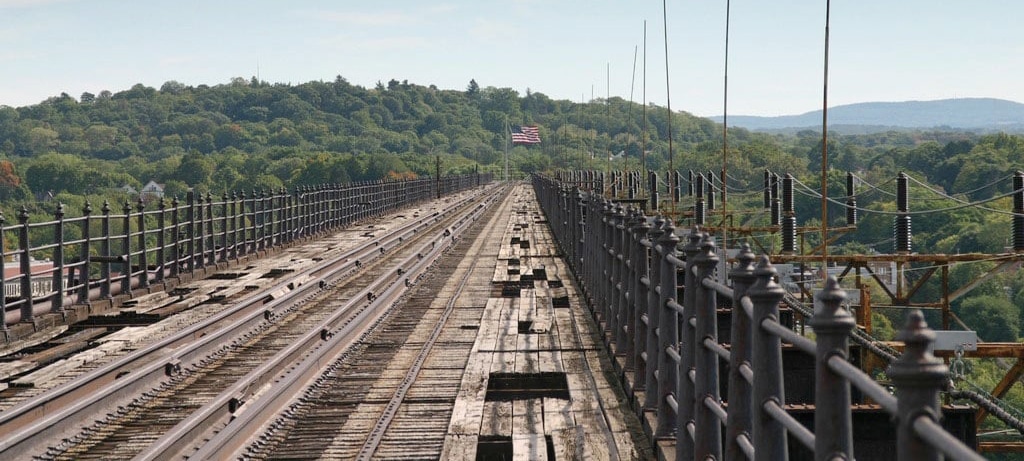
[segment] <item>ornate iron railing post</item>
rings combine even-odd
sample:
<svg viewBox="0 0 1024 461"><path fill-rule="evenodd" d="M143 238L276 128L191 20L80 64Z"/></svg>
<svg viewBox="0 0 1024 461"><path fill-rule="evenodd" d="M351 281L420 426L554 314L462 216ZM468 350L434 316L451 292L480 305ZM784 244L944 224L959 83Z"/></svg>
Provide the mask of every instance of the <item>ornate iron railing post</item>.
<svg viewBox="0 0 1024 461"><path fill-rule="evenodd" d="M249 222L249 228L247 232L247 242L251 241L251 244L247 244L248 252L251 253L256 253L260 250L259 229L260 222L258 204L258 194L254 188L249 195L250 197L248 210Z"/></svg>
<svg viewBox="0 0 1024 461"><path fill-rule="evenodd" d="M264 194L260 191L253 189L252 191L253 203L252 207L253 225L252 232L253 236L254 248L257 252L264 249L264 216L263 212L264 202Z"/></svg>
<svg viewBox="0 0 1024 461"><path fill-rule="evenodd" d="M34 322L34 316L32 306L32 300L33 294L31 288L31 261L29 231L29 214L26 207L22 206L18 214L19 228L19 263L21 274L20 282L21 314L21 321L30 323Z"/></svg>
<svg viewBox="0 0 1024 461"><path fill-rule="evenodd" d="M639 224L635 227L634 242L634 255L633 263L635 271L635 279L636 293L633 299L633 309L634 317L632 321L633 330L634 350L634 389L646 389L647 369L646 350L650 327L647 323L648 313L650 282L650 254L645 243L649 237L651 228L644 215L640 214ZM646 285L643 279L647 279Z"/></svg>
<svg viewBox="0 0 1024 461"><path fill-rule="evenodd" d="M213 201L213 197L211 193L207 191L206 198L206 234L209 241L208 252L206 256L207 261L207 265L216 266L217 260L217 245L215 229L215 221Z"/></svg>
<svg viewBox="0 0 1024 461"><path fill-rule="evenodd" d="M661 276L658 308L661 312L658 324L658 348L657 352L658 374L658 410L657 414L658 426L654 437L669 437L676 428L676 412L670 405L668 397L677 393L679 376L677 365L670 355L669 350L678 351L679 339L677 313L667 304L677 298L677 267L670 261L669 256L677 256L677 246L679 242L672 220L668 220L665 225L663 234L658 242L661 254L660 265Z"/></svg>
<svg viewBox="0 0 1024 461"><path fill-rule="evenodd" d="M121 283L121 295L132 296L131 281L133 277L131 259L132 254L131 245L131 215L132 207L130 202L126 199L121 209L124 212L123 219L122 252L123 261L121 262L123 269Z"/></svg>
<svg viewBox="0 0 1024 461"><path fill-rule="evenodd" d="M581 252L580 257L584 283L582 289L584 297L593 306L594 296L593 289L595 282L594 272L597 260L595 253L598 243L599 228L595 220L598 213L595 208L595 198L587 194L581 198L580 206L582 207L581 216L580 246ZM591 314L594 315L594 309L591 309Z"/></svg>
<svg viewBox="0 0 1024 461"><path fill-rule="evenodd" d="M64 240L64 204L58 203L57 208L54 214L55 219L54 228L54 249L53 258L55 269L51 277L51 290L55 293L51 299L51 312L62 312L64 309L64 281L65 273Z"/></svg>
<svg viewBox="0 0 1024 461"><path fill-rule="evenodd" d="M587 238L586 233L588 229L587 224L587 200L578 187L574 189L575 193L575 200L574 207L575 213L573 226L576 231L575 234L574 244L576 248L574 264L579 268L585 268L584 260ZM586 272L583 269L579 272Z"/></svg>
<svg viewBox="0 0 1024 461"><path fill-rule="evenodd" d="M177 197L173 197L171 202L172 210L172 241L173 243L171 248L172 258L172 263L170 273L171 277L176 277L180 274L181 254L181 233L179 210L179 203Z"/></svg>
<svg viewBox="0 0 1024 461"><path fill-rule="evenodd" d="M166 203L164 197L160 196L158 203L157 225L159 230L156 235L156 265L157 269L156 276L156 281L163 281L165 277L166 257L166 249L165 251L166 240L165 236L166 232Z"/></svg>
<svg viewBox="0 0 1024 461"><path fill-rule="evenodd" d="M602 198L602 214L601 237L602 263L599 272L600 278L595 288L598 294L598 301L600 320L606 323L606 327L612 322L609 318L610 312L609 308L612 290L611 284L612 260L611 254L613 250L611 244L613 240L611 230L613 227L613 217L614 211L610 204L607 200Z"/></svg>
<svg viewBox="0 0 1024 461"><path fill-rule="evenodd" d="M700 252L700 246L705 234L695 225L687 236L687 241L681 249L685 261L683 287L683 313L680 320L681 326L680 359L677 366L678 382L676 391L678 406L677 422L678 428L677 437L677 460L692 460L695 455L695 440L690 436L689 427L695 420L695 383L690 377L690 372L694 370L696 364L693 345L696 332L689 320L695 317L698 303L697 287L700 281L696 263L697 256Z"/></svg>
<svg viewBox="0 0 1024 461"><path fill-rule="evenodd" d="M703 344L705 341L718 342L717 329L717 290L703 286L703 280L714 278L719 259L716 253L714 236L705 236L701 244L699 253L692 260L698 270L696 286L686 286L686 290L695 289L697 294L695 307L696 327L693 337L683 337L682 343L692 345L696 372L694 387L695 454L695 459L721 459L722 455L721 422L709 407L708 401L716 405L720 403L719 384L719 356ZM689 324L688 319L683 319L683 323ZM686 380L686 376L681 376L680 381Z"/></svg>
<svg viewBox="0 0 1024 461"><path fill-rule="evenodd" d="M305 237L311 235L310 225L311 219L310 220L311 207L310 203L311 197L308 186L302 186L298 195L300 206L299 208L300 212L300 230L301 228L300 236Z"/></svg>
<svg viewBox="0 0 1024 461"><path fill-rule="evenodd" d="M829 276L822 291L818 292L815 297L817 302L813 318L808 321L817 336L816 342L815 423L815 456L816 460L854 459L853 448L850 382L833 372L827 364L833 356L848 360L848 338L856 323L852 316L841 304L845 297L845 292L840 288L834 276Z"/></svg>
<svg viewBox="0 0 1024 461"><path fill-rule="evenodd" d="M203 197L201 193L193 194L192 207L194 211L193 218L193 240L197 243L190 253L190 260L195 261L195 267L201 268L205 266L206 245L205 224L205 210L203 202Z"/></svg>
<svg viewBox="0 0 1024 461"><path fill-rule="evenodd" d="M914 429L914 421L923 416L937 422L941 417L938 398L939 392L948 381L948 367L928 350L935 337L935 333L928 327L920 310L913 310L909 316L905 326L895 338L899 341L904 341L905 347L903 355L887 369L887 374L895 385L897 397L897 458L901 460L941 460L943 457L940 451L920 438Z"/></svg>
<svg viewBox="0 0 1024 461"><path fill-rule="evenodd" d="M766 256L762 256L754 273L755 281L748 291L748 296L753 302L752 334L754 382L753 397L753 435L755 451L758 459L781 460L788 459L787 432L784 426L768 414L764 407L766 403L773 402L781 406L785 403L782 360L781 339L765 330L761 325L765 320L778 321L779 315L779 304L786 291L773 280L778 274Z"/></svg>
<svg viewBox="0 0 1024 461"><path fill-rule="evenodd" d="M278 212L279 230L278 243L283 245L290 242L290 231L291 227L290 216L290 196L285 188L282 187L278 192L279 208Z"/></svg>
<svg viewBox="0 0 1024 461"><path fill-rule="evenodd" d="M647 303L647 325L646 356L645 361L646 367L644 408L656 410L659 404L658 395L658 361L659 328L662 315L660 307L661 275L662 254L657 245L664 233L665 220L660 215L655 217L654 225L648 233L651 245L649 270L650 278Z"/></svg>
<svg viewBox="0 0 1024 461"><path fill-rule="evenodd" d="M138 239L139 251L138 264L140 269L139 282L139 288L145 288L149 286L148 269L148 263L145 226L145 217L144 212L145 206L140 196L136 204L136 208L138 212L137 220L138 232Z"/></svg>
<svg viewBox="0 0 1024 461"><path fill-rule="evenodd" d="M592 318L598 319L598 311L596 302L597 296L597 283L599 279L599 264L603 261L601 257L602 213L600 199L588 192L584 196L581 204L583 208L582 215L583 222L581 226L581 244L582 254L580 260L586 263L581 266L585 283L583 292L587 300L593 307L591 311Z"/></svg>
<svg viewBox="0 0 1024 461"><path fill-rule="evenodd" d="M230 198L228 226L230 227L230 257L237 260L239 256L239 246L238 233L239 229L238 206L238 199L237 192L232 191Z"/></svg>
<svg viewBox="0 0 1024 461"><path fill-rule="evenodd" d="M626 287L626 330L623 337L626 347L626 370L635 371L639 361L638 352L641 348L637 346L637 336L639 313L644 310L637 302L640 282L640 253L637 247L639 243L637 236L640 232L640 224L645 220L639 209L633 209L626 234L626 244L623 250L626 258L626 279L624 283Z"/></svg>
<svg viewBox="0 0 1024 461"><path fill-rule="evenodd" d="M746 457L737 440L741 435L752 441L751 385L743 376L743 369L751 369L751 356L752 352L750 319L742 306L742 300L747 294L749 287L754 283L754 264L755 256L748 244L743 243L736 257L737 262L729 274L733 284L733 291L730 338L730 357L728 383L728 415L726 429L725 460L730 461L746 460Z"/></svg>
<svg viewBox="0 0 1024 461"><path fill-rule="evenodd" d="M195 268L194 254L195 246L195 192L190 190L186 195L186 202L185 206L186 210L186 226L187 238L185 250L187 261L186 266L187 272L192 273Z"/></svg>
<svg viewBox="0 0 1024 461"><path fill-rule="evenodd" d="M634 273L631 258L633 254L633 227L637 222L637 214L635 209L630 209L623 218L622 239L620 257L620 278L618 284L621 292L618 307L618 332L615 336L615 352L626 355L626 370L632 370L634 365L633 356L633 342L630 336L635 333L636 327L633 323L633 310L632 302L636 294L636 289L633 285Z"/></svg>
<svg viewBox="0 0 1024 461"><path fill-rule="evenodd" d="M225 191L222 195L221 200L220 235L220 250L219 261L224 262L228 261L228 257L229 245L228 241L229 231L229 197Z"/></svg>
<svg viewBox="0 0 1024 461"><path fill-rule="evenodd" d="M602 291L601 317L604 323L602 338L611 330L613 322L614 311L611 307L615 292L613 283L614 275L614 243L615 211L614 204L602 197L605 202L607 211L605 215L604 228L605 231L603 239L604 245L604 264L602 278L600 282L600 287Z"/></svg>
<svg viewBox="0 0 1024 461"><path fill-rule="evenodd" d="M82 209L83 215L82 226L81 230L83 243L80 249L79 283L80 283L79 291L76 302L80 304L88 303L89 299L89 271L91 255L90 256L91 239L90 224L92 208L90 202L86 201ZM0 252L3 247L2 235L0 235ZM0 228L2 228L2 220L0 220ZM1 272L3 267L0 267Z"/></svg>
<svg viewBox="0 0 1024 461"><path fill-rule="evenodd" d="M612 321L612 333L610 340L615 343L614 355L622 355L625 348L625 309L627 284L626 279L627 275L626 264L627 260L625 243L629 224L629 212L619 204L616 208L615 226L613 232L613 280L612 278L614 296L610 305Z"/></svg>

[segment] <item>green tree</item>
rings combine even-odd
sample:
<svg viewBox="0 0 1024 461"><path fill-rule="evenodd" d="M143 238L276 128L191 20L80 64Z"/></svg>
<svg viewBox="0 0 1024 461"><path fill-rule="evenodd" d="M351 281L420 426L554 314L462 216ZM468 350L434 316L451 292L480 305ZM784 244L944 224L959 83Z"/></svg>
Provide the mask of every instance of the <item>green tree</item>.
<svg viewBox="0 0 1024 461"><path fill-rule="evenodd" d="M215 163L203 155L196 153L192 153L183 157L174 178L192 187L205 186L210 183L215 167Z"/></svg>
<svg viewBox="0 0 1024 461"><path fill-rule="evenodd" d="M57 145L59 138L59 133L49 128L41 127L34 127L29 132L28 146L31 152L35 154L42 154L51 151Z"/></svg>
<svg viewBox="0 0 1024 461"><path fill-rule="evenodd" d="M965 299L957 311L958 316L969 326L978 332L979 337L985 341L1008 342L1014 342L1018 341L1020 319L1018 310L1009 300L1002 296L982 295Z"/></svg>

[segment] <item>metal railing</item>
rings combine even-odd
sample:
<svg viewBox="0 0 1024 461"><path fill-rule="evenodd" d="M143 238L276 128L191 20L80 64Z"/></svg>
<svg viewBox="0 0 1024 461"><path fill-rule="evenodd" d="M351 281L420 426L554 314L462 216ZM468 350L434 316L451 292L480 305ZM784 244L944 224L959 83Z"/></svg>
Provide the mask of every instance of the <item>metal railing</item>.
<svg viewBox="0 0 1024 461"><path fill-rule="evenodd" d="M401 181L386 180L298 188L294 191L258 191L224 194L218 199L210 195L189 193L184 201L160 199L151 207L140 197L136 203L125 201L117 211L111 203L104 203L97 214L87 202L78 217L66 218L64 204L58 204L52 222L30 222L28 210L22 206L17 215L17 224L4 226L5 217L0 212L0 280L4 288L4 296L0 296L0 311L6 315L0 326L6 337L10 325L20 322L33 323L40 314L64 312L67 306L131 294L134 289L146 289L152 284L263 251L417 203L491 182L491 174L464 175ZM53 235L46 243L30 241L30 235ZM17 269L4 270L12 262L19 264Z"/></svg>
<svg viewBox="0 0 1024 461"><path fill-rule="evenodd" d="M617 355L625 355L625 370L632 373L633 389L643 391L642 411L652 411L657 419L652 434L657 439L675 438L677 460L708 459L789 459L787 434L815 453L815 459L854 459L851 385L896 419L897 459L984 459L940 426L939 394L948 384L948 368L927 350L934 337L919 311L914 311L897 339L905 343L904 354L887 369L898 399L848 360L850 335L857 325L848 310L841 306L845 295L833 277L817 295L813 317L809 321L817 340L804 337L780 323L780 306L786 291L775 281L777 273L766 256L757 261L747 245L742 248L728 274L721 273L714 239L696 228L684 235L682 245L672 222L649 216L547 177L534 175L533 184L560 247L581 284L597 319L606 325L608 342ZM783 344L815 357L814 433L785 410ZM718 319L719 300L732 308L729 346L719 344ZM719 392L721 378L729 382L725 405ZM721 282L727 274L732 286ZM729 367L720 371L720 361Z"/></svg>

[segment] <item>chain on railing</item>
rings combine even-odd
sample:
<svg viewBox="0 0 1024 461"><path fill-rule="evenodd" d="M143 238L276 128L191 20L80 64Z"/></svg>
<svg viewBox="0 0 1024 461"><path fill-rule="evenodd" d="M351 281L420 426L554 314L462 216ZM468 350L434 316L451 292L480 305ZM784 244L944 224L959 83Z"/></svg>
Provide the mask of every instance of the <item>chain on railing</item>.
<svg viewBox="0 0 1024 461"><path fill-rule="evenodd" d="M39 315L47 313L65 313L67 306L126 295L166 279L227 263L364 219L384 214L409 205L485 184L492 180L490 173L465 175L397 181L372 181L339 185L303 186L290 193L286 190L241 192L222 195L218 201L210 194L188 193L184 200L159 198L155 204L147 204L141 197L133 204L127 200L119 205L104 202L97 217L90 203L86 203L79 217L67 218L63 204L57 204L53 221L30 223L28 210L23 207L17 212L17 224L8 225L0 212L0 280L5 290L0 299L0 312L5 313L5 322L0 322L0 331L8 332L9 325L20 322L34 323ZM31 235L52 233L52 240L46 243L29 241Z"/></svg>
<svg viewBox="0 0 1024 461"><path fill-rule="evenodd" d="M898 399L848 360L850 335L857 329L852 315L842 305L845 295L833 277L815 297L817 305L809 319L817 341L804 337L780 323L780 307L786 292L776 281L777 272L765 256L757 264L749 247L742 248L729 275L732 287L718 280L718 259L714 239L696 228L685 234L682 246L672 222L627 209L597 194L581 192L579 174L564 182L538 175L533 178L534 187L560 247L564 250L598 321L606 328L604 337L616 354L629 354L625 362L632 363L633 389L645 391L641 410L655 413L654 438L675 438L677 459L788 459L787 434L815 453L815 459L853 459L852 385L896 419L897 459L984 459L939 426L939 393L947 388L949 369L928 351L935 337L919 311L914 311L896 339L904 342L905 350L886 371L895 385ZM787 411L782 358L783 342L815 358L814 429L813 433ZM719 296L732 310L729 348L718 343ZM724 404L718 392L720 375L728 381L729 394ZM720 359L728 364L728 370L718 370Z"/></svg>

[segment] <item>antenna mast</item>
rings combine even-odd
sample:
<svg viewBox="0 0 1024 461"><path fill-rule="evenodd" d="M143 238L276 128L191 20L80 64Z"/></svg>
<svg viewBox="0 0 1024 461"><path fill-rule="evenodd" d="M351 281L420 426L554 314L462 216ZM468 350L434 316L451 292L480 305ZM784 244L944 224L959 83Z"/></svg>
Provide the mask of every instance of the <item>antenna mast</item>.
<svg viewBox="0 0 1024 461"><path fill-rule="evenodd" d="M821 235L823 274L827 276L828 252L828 225L827 190L827 167L828 153L827 139L828 128L827 124L828 96L829 38L830 0L826 0L826 12L824 50L823 104L822 141L821 189ZM827 277L823 276L823 283Z"/></svg>
<svg viewBox="0 0 1024 461"><path fill-rule="evenodd" d="M722 187L721 197L722 215L722 248L727 248L727 227L725 222L728 218L727 209L728 147L727 124L728 102L728 66L729 44L730 6L731 0L726 0L725 48L724 65L723 108L723 161L721 181Z"/></svg>
<svg viewBox="0 0 1024 461"><path fill-rule="evenodd" d="M631 87L629 103L627 110L627 123L631 123L631 111L634 101L635 75L637 56L637 45L634 48L634 57L631 78ZM625 165L624 169L629 172L629 158L628 153L629 145L627 136L627 145L624 154Z"/></svg>
<svg viewBox="0 0 1024 461"><path fill-rule="evenodd" d="M669 74L667 20L667 1L663 0L663 17L664 31L665 53L666 85L666 102L668 113L667 121L668 123L668 139L669 161L669 169L670 171L668 179L668 192L673 205L672 209L674 212L676 203L674 189L675 191L674 177L673 173L675 172L672 142L672 116L669 79Z"/></svg>
<svg viewBox="0 0 1024 461"><path fill-rule="evenodd" d="M648 182L648 172L646 160L647 107L646 90L646 78L647 34L647 21L644 19L643 46L644 54L643 52L642 77L642 122L641 145L641 161L643 173L642 181L645 188L650 194L647 182ZM651 185L652 188L657 185Z"/></svg>

